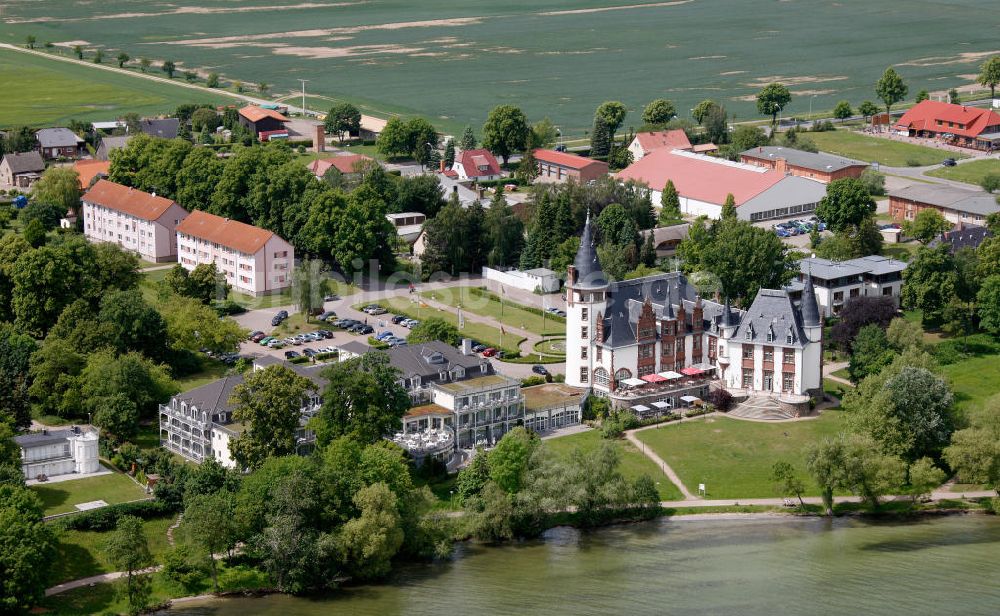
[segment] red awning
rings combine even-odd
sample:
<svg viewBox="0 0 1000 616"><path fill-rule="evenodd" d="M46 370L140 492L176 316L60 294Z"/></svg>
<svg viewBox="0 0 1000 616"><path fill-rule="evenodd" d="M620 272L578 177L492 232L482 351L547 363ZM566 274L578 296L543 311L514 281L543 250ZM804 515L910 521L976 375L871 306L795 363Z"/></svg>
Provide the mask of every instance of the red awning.
<svg viewBox="0 0 1000 616"><path fill-rule="evenodd" d="M691 366L693 367L688 367L681 369L681 373L687 376L698 376L704 374L704 370L698 368Z"/></svg>
<svg viewBox="0 0 1000 616"><path fill-rule="evenodd" d="M657 383L666 381L667 379L657 374L651 374L640 377L644 381L651 383Z"/></svg>

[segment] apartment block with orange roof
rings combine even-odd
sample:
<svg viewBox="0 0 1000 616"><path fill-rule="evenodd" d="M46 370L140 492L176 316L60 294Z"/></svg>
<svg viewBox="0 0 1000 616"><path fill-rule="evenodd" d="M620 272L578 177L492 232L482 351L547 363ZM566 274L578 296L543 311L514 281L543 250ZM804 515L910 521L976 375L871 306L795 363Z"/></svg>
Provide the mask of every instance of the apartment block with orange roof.
<svg viewBox="0 0 1000 616"><path fill-rule="evenodd" d="M294 265L294 249L287 241L268 230L200 211L194 211L176 229L178 252L178 262L190 271L200 264L214 263L234 290L247 295L258 296L276 293L291 286L292 272Z"/></svg>
<svg viewBox="0 0 1000 616"><path fill-rule="evenodd" d="M84 234L90 241L114 243L150 262L170 262L177 259L176 227L189 215L187 211L172 200L105 180L100 178L82 197L84 221Z"/></svg>

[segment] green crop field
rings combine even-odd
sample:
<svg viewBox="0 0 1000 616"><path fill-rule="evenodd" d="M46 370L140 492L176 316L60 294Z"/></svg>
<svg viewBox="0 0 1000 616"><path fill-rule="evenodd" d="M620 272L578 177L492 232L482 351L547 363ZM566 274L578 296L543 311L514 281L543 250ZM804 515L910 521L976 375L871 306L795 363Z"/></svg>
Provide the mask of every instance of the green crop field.
<svg viewBox="0 0 1000 616"><path fill-rule="evenodd" d="M0 99L0 127L20 125L36 126L65 124L70 119L85 121L112 120L130 111L147 116L173 111L180 104L193 102L232 103L233 99L133 76L4 49L0 49L0 82L3 86L3 95Z"/></svg>
<svg viewBox="0 0 1000 616"><path fill-rule="evenodd" d="M883 165L894 167L923 166L938 164L945 158L950 157L958 159L967 157L952 152L879 137L869 136L861 133L841 129L836 131L813 133L808 134L820 150L867 162L877 162Z"/></svg>
<svg viewBox="0 0 1000 616"><path fill-rule="evenodd" d="M926 172L925 175L948 179L973 184L978 186L988 174L1000 175L1000 160L994 159L984 159L965 163L952 167L943 167Z"/></svg>
<svg viewBox="0 0 1000 616"><path fill-rule="evenodd" d="M489 109L499 103L518 103L535 120L547 115L570 136L589 130L594 108L605 99L621 99L632 111L624 127L640 124L640 108L656 96L673 99L684 117L701 98L719 98L741 120L758 117L751 97L766 83L778 79L789 85L795 96L785 115L826 109L842 98L855 104L874 97L872 86L887 65L897 65L913 94L922 89L938 91L969 83L985 55L997 49L995 31L982 21L972 28L969 15L990 15L996 4L991 0L884 2L845 0L838 2L752 2L741 0L540 0L508 2L425 0L419 2L391 0L278 0L268 3L237 3L230 0L201 0L180 5L119 0L68 2L61 0L9 0L0 16L0 42L22 45L29 34L65 50L78 43L90 51L102 48L110 61L121 49L135 58L148 56L156 65L169 58L182 67L218 71L227 79L269 83L273 97L287 96L300 89L298 78L307 79L310 94L351 99L370 111L422 114L446 131L457 132L466 124L481 125ZM17 88L18 103L32 95L32 87Z"/></svg>

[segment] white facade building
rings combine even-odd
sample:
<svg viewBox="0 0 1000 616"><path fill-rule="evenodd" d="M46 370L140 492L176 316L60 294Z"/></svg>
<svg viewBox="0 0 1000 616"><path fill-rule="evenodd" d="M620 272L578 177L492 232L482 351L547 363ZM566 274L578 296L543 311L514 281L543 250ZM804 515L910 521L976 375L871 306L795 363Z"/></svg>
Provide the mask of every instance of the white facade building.
<svg viewBox="0 0 1000 616"><path fill-rule="evenodd" d="M876 254L864 257L839 262L814 257L799 260L800 269L799 280L786 287L789 291L794 292L802 288L807 277L811 275L821 316L825 318L835 316L849 299L859 297L892 297L898 308L902 281L902 275L907 263Z"/></svg>
<svg viewBox="0 0 1000 616"><path fill-rule="evenodd" d="M139 255L142 259L152 262L169 262L177 259L176 227L188 216L188 212L174 201L102 179L83 195L84 234L91 242L110 242Z"/></svg>
<svg viewBox="0 0 1000 616"><path fill-rule="evenodd" d="M679 271L619 282L609 281L601 269L588 219L579 250L567 280L566 383L610 398L619 406L631 406L631 402L651 391L644 385L654 385L656 399L676 409L682 400L706 396L710 386L722 386L743 397L774 395L803 410L809 395L822 390L822 325L811 280L807 281L802 308L796 308L788 291L761 289L748 311L740 311L720 303L702 299Z"/></svg>
<svg viewBox="0 0 1000 616"><path fill-rule="evenodd" d="M487 285L492 287L501 286L517 288L530 292L538 290L543 293L553 293L559 291L562 282L555 272L546 268L538 268L522 271L514 269L506 271L484 267L482 273L484 280L495 282L497 285Z"/></svg>
<svg viewBox="0 0 1000 616"><path fill-rule="evenodd" d="M291 286L292 272L294 265L294 249L289 243L272 232L267 230L200 211L194 211L177 228L178 262L188 270L193 270L197 265L214 263L234 290L247 295L258 296L272 294Z"/></svg>
<svg viewBox="0 0 1000 616"><path fill-rule="evenodd" d="M14 442L21 450L22 469L25 479L34 479L41 475L51 478L60 475L93 473L99 471L98 435L96 431L85 431L75 427L62 430L51 430L45 429L40 432L14 437Z"/></svg>

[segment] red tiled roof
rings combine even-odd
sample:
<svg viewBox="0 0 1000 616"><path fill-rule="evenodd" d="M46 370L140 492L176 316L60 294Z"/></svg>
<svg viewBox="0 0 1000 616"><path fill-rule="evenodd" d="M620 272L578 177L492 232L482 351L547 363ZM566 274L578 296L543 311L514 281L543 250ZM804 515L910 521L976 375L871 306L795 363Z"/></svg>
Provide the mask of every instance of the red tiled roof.
<svg viewBox="0 0 1000 616"><path fill-rule="evenodd" d="M653 190L662 190L668 180L672 180L680 196L718 205L723 204L729 192L733 195L738 206L774 185L784 177L783 173L770 169L760 171L736 164L702 155L679 153L665 149L660 149L644 157L616 175L620 179L644 182Z"/></svg>
<svg viewBox="0 0 1000 616"><path fill-rule="evenodd" d="M940 133L950 133L966 137L975 137L985 132L988 127L993 131L1000 126L1000 115L991 110L937 101L926 100L919 103L907 111L896 124L896 129L925 130ZM953 126L947 126L950 121ZM938 121L943 122L939 126Z"/></svg>
<svg viewBox="0 0 1000 616"><path fill-rule="evenodd" d="M241 115L253 123L269 117L282 122L289 122L288 118L274 110L264 108L253 105L249 105L238 110Z"/></svg>
<svg viewBox="0 0 1000 616"><path fill-rule="evenodd" d="M492 153L485 149L476 149L474 150L462 151L460 161L465 171L466 177L480 177L497 175L501 174L499 165ZM486 169L481 171L480 166L486 167Z"/></svg>
<svg viewBox="0 0 1000 616"><path fill-rule="evenodd" d="M171 200L102 179L82 196L83 201L125 213L146 220L154 221L160 218L175 202Z"/></svg>
<svg viewBox="0 0 1000 616"><path fill-rule="evenodd" d="M554 150L544 149L535 149L534 154L536 160L569 168L576 169L583 169L593 165L599 165L608 168L606 163L588 158Z"/></svg>
<svg viewBox="0 0 1000 616"><path fill-rule="evenodd" d="M254 254L259 250L274 236L272 232L261 228L200 211L194 211L175 228L178 232L234 249L245 254Z"/></svg>
<svg viewBox="0 0 1000 616"><path fill-rule="evenodd" d="M322 177L331 167L335 167L343 174L351 174L356 172L356 164L363 161L371 161L371 158L360 154L352 154L345 156L338 156L322 159L318 159L312 162L309 167L315 176Z"/></svg>
<svg viewBox="0 0 1000 616"><path fill-rule="evenodd" d="M108 176L110 165L110 161L89 160L81 160L75 162L73 165L74 170L78 173L81 186L85 189L87 189L95 176L99 175Z"/></svg>
<svg viewBox="0 0 1000 616"><path fill-rule="evenodd" d="M655 150L663 148L678 149L690 149L692 146L685 132L680 129L673 129L675 130L663 131L639 132L635 136L644 152L649 153Z"/></svg>

